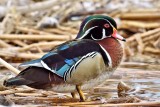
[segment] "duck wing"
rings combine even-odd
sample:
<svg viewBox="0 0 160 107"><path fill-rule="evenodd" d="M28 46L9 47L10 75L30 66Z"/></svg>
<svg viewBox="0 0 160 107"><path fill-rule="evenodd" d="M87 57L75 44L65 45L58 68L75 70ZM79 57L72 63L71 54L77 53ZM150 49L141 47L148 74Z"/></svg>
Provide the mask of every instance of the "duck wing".
<svg viewBox="0 0 160 107"><path fill-rule="evenodd" d="M19 66L23 67L27 67L32 66L40 67L44 68L61 77L64 78L65 74L70 71L73 66L77 66L81 60L85 59L87 57L93 57L95 54L100 53L101 53L105 60L106 65L107 64L109 63L108 56L107 57L104 51L99 44L91 40L87 40L83 39L84 40L74 40L66 42L56 47L46 54L41 58L39 59L33 60L29 62L24 63Z"/></svg>

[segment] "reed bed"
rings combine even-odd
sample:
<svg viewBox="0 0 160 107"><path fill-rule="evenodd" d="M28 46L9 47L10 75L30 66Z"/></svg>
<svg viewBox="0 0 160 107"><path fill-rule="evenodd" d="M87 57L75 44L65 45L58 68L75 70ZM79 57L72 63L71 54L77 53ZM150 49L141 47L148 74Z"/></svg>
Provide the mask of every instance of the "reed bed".
<svg viewBox="0 0 160 107"><path fill-rule="evenodd" d="M101 14L110 16L114 18L117 23L118 27L118 31L122 36L126 38L127 42L122 44L124 47L124 59L121 65L122 68L128 68L160 70L160 11L160 1L156 0L148 0L128 1L116 0L112 1L108 0L89 0L85 1L77 0L46 0L24 0L23 2L19 0L12 1L2 0L0 2L1 6L0 10L0 69L3 70L6 68L10 70L12 75L18 74L20 71L16 68L20 63L41 57L50 50L56 46L65 42L65 41L72 40L76 37L81 22L86 16L96 14ZM65 95L49 91L37 90L27 87L13 88L9 88L3 87L2 82L9 76L3 75L7 77L5 77L0 80L0 100L1 98L0 104L7 105L17 104L21 105L25 105L29 103L33 105L40 106L75 106L120 106L156 106L160 105L160 103L156 101L151 101L143 100L136 96L132 96L118 97L111 99L106 100L100 99L96 99L80 103L78 99L74 99L68 94ZM104 91L106 90L117 91L119 89L106 88L102 86L97 89ZM94 94L94 91L98 88L94 88L93 93L92 92L86 92L86 96L90 97L90 93Z"/></svg>

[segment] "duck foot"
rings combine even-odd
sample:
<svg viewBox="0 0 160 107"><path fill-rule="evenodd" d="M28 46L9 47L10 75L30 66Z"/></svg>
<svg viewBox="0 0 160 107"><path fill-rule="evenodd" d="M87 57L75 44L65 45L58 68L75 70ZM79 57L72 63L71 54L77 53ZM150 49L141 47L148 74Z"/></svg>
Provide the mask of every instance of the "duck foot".
<svg viewBox="0 0 160 107"><path fill-rule="evenodd" d="M80 85L76 85L76 89L80 97L80 102L84 102L85 101L85 97L82 90L81 91L81 86Z"/></svg>

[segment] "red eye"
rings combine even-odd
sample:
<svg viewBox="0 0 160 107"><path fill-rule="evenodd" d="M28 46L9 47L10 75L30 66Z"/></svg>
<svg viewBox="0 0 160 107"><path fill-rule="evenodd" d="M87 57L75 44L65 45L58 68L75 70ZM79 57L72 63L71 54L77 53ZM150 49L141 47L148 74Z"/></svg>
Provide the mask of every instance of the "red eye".
<svg viewBox="0 0 160 107"><path fill-rule="evenodd" d="M106 28L109 28L111 26L108 24L104 24L105 29Z"/></svg>

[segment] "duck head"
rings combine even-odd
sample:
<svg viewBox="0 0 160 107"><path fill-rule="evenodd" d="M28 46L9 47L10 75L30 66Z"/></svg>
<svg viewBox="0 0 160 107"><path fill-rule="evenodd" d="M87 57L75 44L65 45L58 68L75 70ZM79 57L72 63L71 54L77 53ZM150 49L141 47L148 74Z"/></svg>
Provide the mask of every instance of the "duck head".
<svg viewBox="0 0 160 107"><path fill-rule="evenodd" d="M102 15L92 15L94 16L89 16L86 18L84 20L81 25L79 32L76 38L77 39L88 39L97 40L101 40L108 37L112 37L123 41L126 41L125 38L124 38L117 33L117 25L115 21L111 17Z"/></svg>

